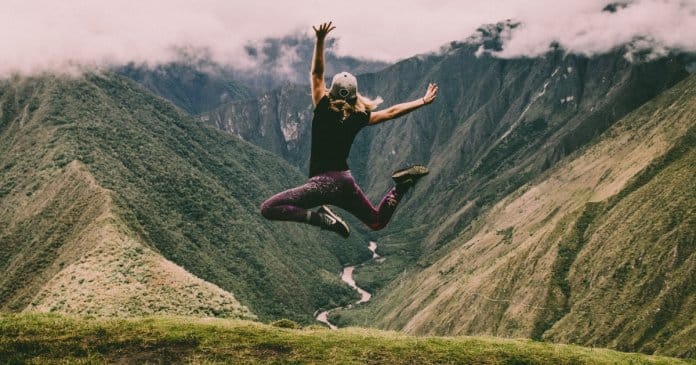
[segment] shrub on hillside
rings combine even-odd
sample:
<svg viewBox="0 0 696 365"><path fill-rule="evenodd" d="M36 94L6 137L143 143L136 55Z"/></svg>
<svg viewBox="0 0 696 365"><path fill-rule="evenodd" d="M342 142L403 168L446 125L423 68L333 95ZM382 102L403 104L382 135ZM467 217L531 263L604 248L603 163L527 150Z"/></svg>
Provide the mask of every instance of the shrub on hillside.
<svg viewBox="0 0 696 365"><path fill-rule="evenodd" d="M289 319L281 319L270 323L271 326L282 328L299 329L301 328L301 325L296 322Z"/></svg>

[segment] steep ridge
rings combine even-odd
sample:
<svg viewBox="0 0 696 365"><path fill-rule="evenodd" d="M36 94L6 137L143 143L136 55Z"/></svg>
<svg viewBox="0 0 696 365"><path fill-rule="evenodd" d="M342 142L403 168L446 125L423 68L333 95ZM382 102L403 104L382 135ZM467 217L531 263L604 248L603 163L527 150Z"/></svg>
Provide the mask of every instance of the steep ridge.
<svg viewBox="0 0 696 365"><path fill-rule="evenodd" d="M352 315L355 322L421 334L484 334L500 336L542 338L548 340L688 357L696 356L693 325L696 321L696 248L693 244L696 221L696 183L694 179L696 128L696 76L692 76L628 115L602 135L596 143L577 152L538 178L503 199L442 248L420 261L425 267L404 273L376 295L372 307L361 313L342 312L342 317Z"/></svg>
<svg viewBox="0 0 696 365"><path fill-rule="evenodd" d="M99 185L81 162L74 161L59 169L55 162L65 150L55 126L37 121L48 116L47 95L53 87L45 87L27 82L17 82L13 91L3 84L2 143L2 196L0 200L0 240L3 274L0 285L1 306L6 310L53 311L78 314L132 315L163 313L194 315L221 315L245 318L254 318L230 293L195 277L138 241L113 212L112 193ZM26 107L20 109L19 117L12 122L12 109L28 100Z"/></svg>
<svg viewBox="0 0 696 365"><path fill-rule="evenodd" d="M370 255L358 233L350 240L337 240L301 225L266 222L258 213L258 206L265 197L304 180L302 174L260 149L197 123L161 99L152 96L131 81L109 74L68 79L49 77L4 80L0 88L0 170L0 203L2 207L0 239L0 270L2 274L0 307L11 310L44 309L83 313L103 305L101 314L168 313L248 316L248 311L232 299L237 299L263 320L284 317L310 323L314 310L350 301L355 294L331 273L339 271L343 263L356 262ZM134 300L135 294L148 292L152 296ZM105 282L119 283L113 290L104 287ZM96 296L88 303L87 291ZM160 304L150 299L161 296ZM123 303L127 308L114 309Z"/></svg>

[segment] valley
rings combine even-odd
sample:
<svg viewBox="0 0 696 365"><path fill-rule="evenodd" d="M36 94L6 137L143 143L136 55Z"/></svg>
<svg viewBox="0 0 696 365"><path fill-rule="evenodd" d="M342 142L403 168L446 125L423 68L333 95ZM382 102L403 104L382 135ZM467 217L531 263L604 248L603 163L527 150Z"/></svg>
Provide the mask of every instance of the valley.
<svg viewBox="0 0 696 365"><path fill-rule="evenodd" d="M451 351L458 358L487 362L524 361L583 363L677 363L681 360L616 353L596 348L693 359L696 355L696 194L695 180L696 82L694 54L673 52L658 57L629 59L623 46L592 57L553 49L538 57L506 59L482 51L499 43L501 28L479 28L480 36L448 44L439 51L413 56L391 64L331 56L337 67L356 67L362 93L385 98L382 107L421 97L430 81L440 86L438 101L392 122L366 127L356 139L349 160L353 176L374 201L391 187L391 171L419 162L432 170L405 197L387 228L372 232L346 212L338 210L352 228L349 240L308 225L265 220L258 207L267 197L307 180L312 109L308 86L299 79L284 83L273 74L257 79L211 65L170 64L151 70L135 66L76 75L13 76L0 80L0 324L9 332L45 326L46 336L56 336L55 323L74 329L76 336L60 340L71 349L66 356L29 334L2 338L0 352L22 361L39 356L58 361L84 360L83 340L104 332L103 345L128 348L130 360L158 358L167 347L175 360L216 359L235 353L200 333L214 330L236 339L239 333L263 339L245 344L239 360L266 361L276 354L311 362L331 351L359 364L364 358L438 363L437 350ZM268 52L293 44L305 50L306 40L269 40ZM305 346L328 338L332 344L307 355ZM95 351L102 361L119 359L113 351ZM307 61L306 51L291 69L296 76ZM151 340L162 344L160 351L137 345ZM121 332L134 336L134 343L117 342ZM366 349L364 341L377 341L384 350ZM466 353L461 344L473 345L482 352ZM335 345L354 341L354 349Z"/></svg>
<svg viewBox="0 0 696 365"><path fill-rule="evenodd" d="M348 266L343 269L340 276L342 281L349 285L352 288L360 295L360 299L354 303L356 305L366 303L371 299L372 295L363 289L357 286L353 277L353 273L356 267L354 266ZM339 307L319 312L315 315L316 320L325 324L331 329L335 329L339 328L328 320L330 313L337 309L343 309ZM380 256L376 253L377 245L375 241L370 241L368 247L372 253L372 260L380 262L384 261L384 258ZM354 304L350 304L345 308L350 309ZM365 265L366 262L360 264L360 266Z"/></svg>

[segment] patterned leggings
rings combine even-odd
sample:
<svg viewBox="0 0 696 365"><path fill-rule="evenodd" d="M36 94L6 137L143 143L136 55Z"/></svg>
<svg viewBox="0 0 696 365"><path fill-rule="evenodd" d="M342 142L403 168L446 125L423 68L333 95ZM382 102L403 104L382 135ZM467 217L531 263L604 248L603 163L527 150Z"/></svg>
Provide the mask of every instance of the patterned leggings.
<svg viewBox="0 0 696 365"><path fill-rule="evenodd" d="M339 207L351 213L373 230L379 230L386 226L404 193L392 188L384 197L377 208L374 207L356 183L350 171L345 171L332 171L311 177L306 183L298 187L278 193L262 203L260 208L263 216L268 219L285 221L308 222L308 209L327 204Z"/></svg>

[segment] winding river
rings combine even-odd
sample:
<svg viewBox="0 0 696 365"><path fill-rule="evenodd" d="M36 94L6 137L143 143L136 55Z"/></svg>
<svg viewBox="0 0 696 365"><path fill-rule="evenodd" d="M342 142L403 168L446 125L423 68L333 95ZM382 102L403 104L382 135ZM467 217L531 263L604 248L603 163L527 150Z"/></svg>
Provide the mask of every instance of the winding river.
<svg viewBox="0 0 696 365"><path fill-rule="evenodd" d="M361 298L355 304L365 303L371 299L371 294L363 289L357 286L353 278L353 272L356 266L346 266L341 273L341 279L360 294ZM316 320L327 325L332 329L337 329L337 327L328 320L328 316L331 311L342 308L342 306L318 313L316 316ZM385 260L376 253L377 247L376 242L370 240L368 248L372 253L372 260L376 260L380 262ZM350 308L352 304L347 307Z"/></svg>

